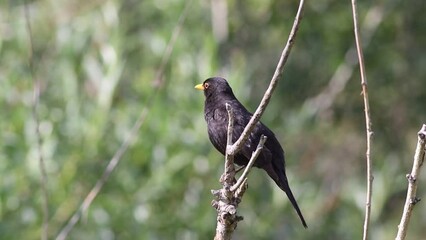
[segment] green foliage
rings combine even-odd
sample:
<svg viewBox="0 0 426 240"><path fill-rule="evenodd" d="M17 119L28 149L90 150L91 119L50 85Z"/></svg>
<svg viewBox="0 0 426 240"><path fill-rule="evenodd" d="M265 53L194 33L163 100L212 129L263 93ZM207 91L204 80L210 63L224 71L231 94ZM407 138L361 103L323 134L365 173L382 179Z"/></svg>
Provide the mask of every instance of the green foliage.
<svg viewBox="0 0 426 240"><path fill-rule="evenodd" d="M221 75L228 79L238 98L253 111L256 107L271 77L293 21L297 6L295 1L228 1L228 38L219 42L212 31L210 1L194 1L165 70L163 80L154 81L163 55L186 1L136 1L132 0L84 1L27 1L32 34L27 31L23 1L5 1L0 3L0 133L0 239L39 239L42 222L40 176L38 163L34 120L31 113L33 81L28 63L32 54L34 60L35 78L42 82L39 111L42 150L48 173L49 209L49 238L54 238L79 206L125 138L155 89L159 86L159 92L137 137L108 181L87 212L71 232L70 239L207 239L214 237L216 214L210 204L212 197L210 189L219 188L218 179L223 169L223 159L209 143L203 116L203 95L192 87L210 76ZM251 172L248 189L239 211L245 218L236 231L236 239L359 239L362 234L365 199L365 126L358 67L329 109L313 114L306 107L307 101L321 93L353 44L352 18L348 1L308 1L298 37L282 79L262 120L276 132L286 151L288 176L293 190L309 225L308 231L303 229L284 194L259 169ZM404 201L406 185L405 175L411 168L417 131L425 120L426 89L422 80L426 78L425 27L425 5L420 1L405 2L396 0L371 4L362 2L359 6L361 20L370 8L377 7L384 11L384 18L369 43L364 45L374 132L372 155L374 171L371 235L372 239L390 239L395 236ZM426 234L424 226L426 215L424 204L420 202L415 209L408 238L419 239ZM425 178L420 179L419 198L425 193ZM29 48L31 38L34 45L34 52Z"/></svg>

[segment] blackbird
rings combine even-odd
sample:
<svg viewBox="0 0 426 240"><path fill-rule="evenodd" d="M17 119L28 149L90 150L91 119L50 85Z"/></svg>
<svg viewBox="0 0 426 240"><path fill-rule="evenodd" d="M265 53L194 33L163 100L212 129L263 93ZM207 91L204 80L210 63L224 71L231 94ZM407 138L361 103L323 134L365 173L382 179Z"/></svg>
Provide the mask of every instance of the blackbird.
<svg viewBox="0 0 426 240"><path fill-rule="evenodd" d="M220 77L212 77L195 86L196 89L204 91L205 98L204 115L208 129L208 135L211 142L218 151L224 155L226 150L227 138L228 115L225 104L228 103L231 107L235 117L234 119L233 142L237 140L250 120L252 115L236 98L231 88L225 79ZM261 135L265 135L267 139L262 150L254 164L255 167L264 169L277 185L281 189L285 192L297 213L304 227L307 228L307 225L297 203L289 186L285 171L285 163L284 152L280 144L271 130L259 121L255 126L247 141L240 151L234 157L234 162L238 165L243 166L247 165L252 154L256 149L260 139Z"/></svg>

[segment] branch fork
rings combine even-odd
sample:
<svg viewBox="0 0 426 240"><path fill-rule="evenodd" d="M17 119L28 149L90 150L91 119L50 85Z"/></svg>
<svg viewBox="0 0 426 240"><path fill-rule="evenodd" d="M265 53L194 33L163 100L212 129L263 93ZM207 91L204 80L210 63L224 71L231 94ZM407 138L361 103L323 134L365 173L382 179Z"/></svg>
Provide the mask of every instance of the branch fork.
<svg viewBox="0 0 426 240"><path fill-rule="evenodd" d="M231 239L232 234L237 226L238 221L241 221L243 218L237 215L237 208L243 195L247 188L247 176L256 159L260 153L267 138L262 135L256 150L253 154L245 170L238 181L235 182L235 176L234 155L239 152L249 137L255 126L260 119L267 106L278 83L278 80L282 77L283 71L296 37L302 17L304 5L304 0L300 0L296 16L286 44L282 52L274 74L264 95L260 103L243 132L236 142L232 144L232 138L234 118L230 105L226 103L226 108L228 112L228 121L227 144L225 158L225 171L220 180L222 184L223 188L219 190L213 190L212 192L216 199L212 201L212 205L217 211L217 223L215 240L227 240Z"/></svg>
<svg viewBox="0 0 426 240"><path fill-rule="evenodd" d="M219 190L213 190L211 191L215 198L212 202L212 206L217 210L217 223L215 239L231 239L232 232L234 231L239 221L243 220L243 217L237 215L237 208L247 188L248 188L247 179L248 174L255 161L262 150L267 137L262 135L256 150L252 155L250 160L244 171L237 181L235 178L236 173L234 163L234 157L235 153L228 151L235 146L232 143L232 139L234 119L234 115L232 109L228 103L226 103L226 107L228 114L227 148L225 158L225 172L221 175L220 181L223 187Z"/></svg>

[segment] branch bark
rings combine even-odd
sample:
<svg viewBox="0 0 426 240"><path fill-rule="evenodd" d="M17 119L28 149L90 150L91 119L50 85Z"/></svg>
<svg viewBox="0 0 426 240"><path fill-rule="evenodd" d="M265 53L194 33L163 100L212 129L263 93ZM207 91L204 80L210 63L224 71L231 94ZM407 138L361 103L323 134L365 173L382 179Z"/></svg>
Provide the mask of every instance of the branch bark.
<svg viewBox="0 0 426 240"><path fill-rule="evenodd" d="M288 39L269 85L258 107L241 135L235 143L232 143L232 138L234 119L232 110L228 104L226 104L229 119L227 137L227 145L225 157L225 168L224 173L221 177L222 189L218 190L211 190L216 199L212 201L212 205L217 211L217 223L215 240L229 240L239 221L243 219L242 217L237 215L237 211L238 205L241 201L243 195L247 188L247 176L258 155L262 149L267 137L262 135L256 150L253 154L244 172L238 181L233 185L235 178L234 155L239 152L247 140L254 127L260 119L270 100L279 80L283 74L284 66L287 61L289 55L295 40L296 34L298 30L302 16L304 5L304 0L300 0L298 10Z"/></svg>
<svg viewBox="0 0 426 240"><path fill-rule="evenodd" d="M366 127L366 134L367 148L366 152L367 178L367 193L366 200L365 215L363 233L363 240L368 240L368 234L369 226L371 211L372 185L374 178L372 174L372 162L370 157L371 153L371 141L373 133L371 120L370 113L369 99L368 94L367 79L365 67L362 47L361 40L359 34L358 20L357 11L357 0L352 0L352 8L355 38L357 53L359 61L361 80L362 91L364 102L365 119Z"/></svg>
<svg viewBox="0 0 426 240"><path fill-rule="evenodd" d="M407 232L408 226L414 207L420 200L420 199L416 197L417 188L418 184L419 173L425 159L426 132L426 124L424 124L418 133L418 140L416 149L414 157L414 161L413 166L411 173L406 175L408 182L408 187L406 200L401 220L400 224L398 226L398 230L396 240L401 240L405 239Z"/></svg>
<svg viewBox="0 0 426 240"><path fill-rule="evenodd" d="M243 173L237 182L234 185L235 178L234 155L228 154L225 155L225 170L220 180L223 187L219 190L211 190L216 199L212 201L212 205L217 211L217 223L215 240L230 240L233 232L236 228L239 221L243 220L243 217L237 215L237 208L247 188L247 175L257 157L263 148L266 138L266 137L262 135L258 145ZM228 117L227 148L232 147L232 137L234 121L234 115L229 104L226 104L226 108L228 112Z"/></svg>

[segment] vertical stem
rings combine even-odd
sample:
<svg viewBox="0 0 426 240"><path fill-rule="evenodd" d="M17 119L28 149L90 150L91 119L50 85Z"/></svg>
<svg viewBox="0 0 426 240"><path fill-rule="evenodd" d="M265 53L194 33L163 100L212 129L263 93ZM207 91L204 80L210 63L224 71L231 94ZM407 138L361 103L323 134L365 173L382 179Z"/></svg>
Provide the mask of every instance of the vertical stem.
<svg viewBox="0 0 426 240"><path fill-rule="evenodd" d="M367 191L365 213L364 225L363 234L363 240L368 240L368 235L369 226L371 211L372 185L374 178L372 174L372 164L370 156L371 152L371 140L373 133L371 126L370 111L368 93L367 80L361 41L359 36L359 32L357 11L356 0L352 0L352 8L354 27L355 40L359 62L361 78L362 94L363 94L365 115L366 130L367 146L366 154L367 176Z"/></svg>
<svg viewBox="0 0 426 240"><path fill-rule="evenodd" d="M29 64L30 72L33 83L33 90L32 115L34 121L35 127L36 146L37 150L37 156L39 164L40 174L40 184L42 195L42 205L43 221L41 233L41 240L48 240L49 217L48 200L48 192L47 185L48 181L46 168L44 159L42 151L42 141L40 131L40 122L38 114L38 110L40 91L40 81L36 78L35 74L34 65L34 49L30 19L30 14L27 2L24 2L24 10L26 25L29 37L29 47L30 51L29 58Z"/></svg>
<svg viewBox="0 0 426 240"><path fill-rule="evenodd" d="M420 169L423 164L425 157L426 133L426 124L423 124L422 128L418 133L418 141L414 157L414 160L412 170L410 174L407 174L407 178L409 183L408 187L406 200L403 213L400 224L398 226L398 231L397 235L396 240L401 240L405 239L407 232L408 226L412 213L412 211L416 203L421 200L416 197L416 194Z"/></svg>
<svg viewBox="0 0 426 240"><path fill-rule="evenodd" d="M229 188L232 186L233 181L235 177L234 155L235 154L229 154L229 148L231 148L233 143L232 139L233 137L234 119L234 115L233 111L231 107L227 102L226 105L226 109L228 112L228 124L227 139L227 143L225 157L225 171L224 175L225 177L224 182L223 184Z"/></svg>
<svg viewBox="0 0 426 240"><path fill-rule="evenodd" d="M239 220L237 213L238 202L234 201L237 199L233 195L231 189L235 176L234 155L229 153L228 149L232 146L232 139L234 123L234 116L233 111L230 105L226 102L226 108L228 115L227 142L225 157L225 169L223 174L220 180L223 187L221 190L219 190L220 193L217 201L215 201L214 206L217 210L217 219L216 232L214 240L230 240Z"/></svg>

